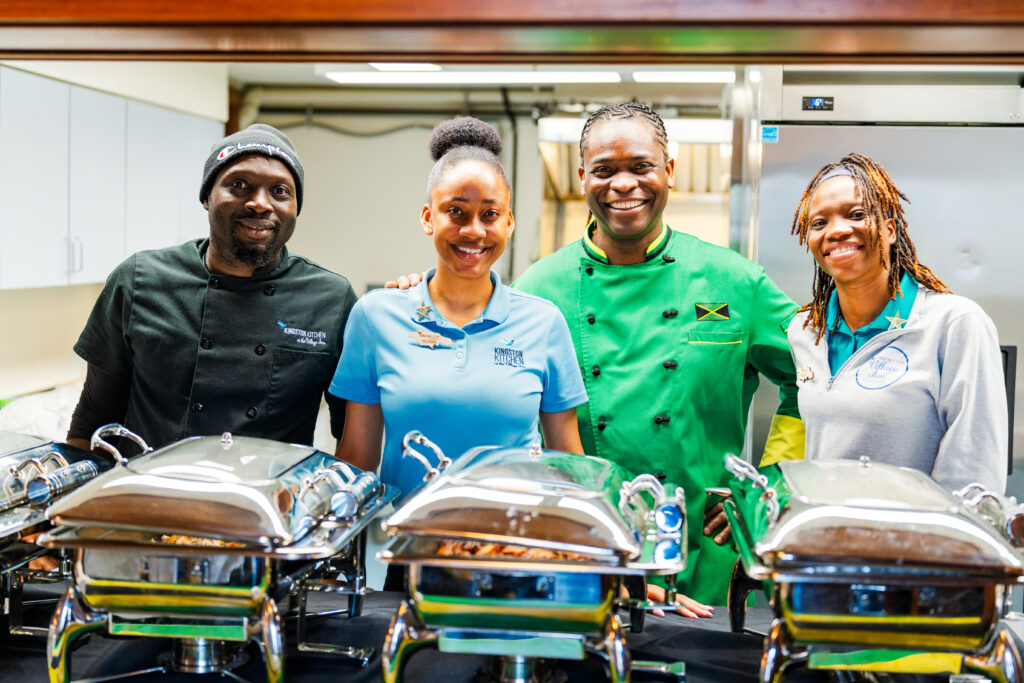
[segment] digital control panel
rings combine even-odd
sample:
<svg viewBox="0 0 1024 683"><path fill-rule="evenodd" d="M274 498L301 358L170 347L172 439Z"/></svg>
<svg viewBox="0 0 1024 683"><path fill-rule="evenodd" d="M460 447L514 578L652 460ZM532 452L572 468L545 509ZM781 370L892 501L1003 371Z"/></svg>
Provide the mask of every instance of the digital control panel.
<svg viewBox="0 0 1024 683"><path fill-rule="evenodd" d="M807 111L832 111L834 107L834 97L808 97L806 96L802 98L802 110Z"/></svg>

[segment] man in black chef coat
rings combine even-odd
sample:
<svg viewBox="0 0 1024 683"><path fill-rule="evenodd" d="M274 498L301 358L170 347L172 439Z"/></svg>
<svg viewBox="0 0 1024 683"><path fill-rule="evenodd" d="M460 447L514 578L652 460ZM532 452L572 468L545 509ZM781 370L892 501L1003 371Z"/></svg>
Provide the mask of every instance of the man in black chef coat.
<svg viewBox="0 0 1024 683"><path fill-rule="evenodd" d="M340 356L344 326L356 298L348 280L288 251L285 245L293 233L303 197L303 168L290 139L273 127L257 124L215 143L204 167L200 198L209 215L210 236L170 248L136 253L117 267L109 278L74 349L88 364L86 382L71 423L67 441L85 448L94 429L106 423L121 422L156 448L188 436L233 433L311 445L319 405ZM340 436L345 403L327 394L333 434ZM154 197L154 210L160 210L159 197Z"/></svg>

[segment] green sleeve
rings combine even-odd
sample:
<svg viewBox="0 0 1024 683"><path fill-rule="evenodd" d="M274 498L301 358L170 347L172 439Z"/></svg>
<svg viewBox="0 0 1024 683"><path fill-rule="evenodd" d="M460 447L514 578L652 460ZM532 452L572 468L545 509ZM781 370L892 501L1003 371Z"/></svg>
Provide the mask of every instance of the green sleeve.
<svg viewBox="0 0 1024 683"><path fill-rule="evenodd" d="M797 305L787 296L762 272L756 287L752 309L754 313L748 362L758 372L779 387L779 405L772 423L761 464L765 465L785 460L803 458L804 428L800 417L797 400L796 373L785 330L797 311Z"/></svg>

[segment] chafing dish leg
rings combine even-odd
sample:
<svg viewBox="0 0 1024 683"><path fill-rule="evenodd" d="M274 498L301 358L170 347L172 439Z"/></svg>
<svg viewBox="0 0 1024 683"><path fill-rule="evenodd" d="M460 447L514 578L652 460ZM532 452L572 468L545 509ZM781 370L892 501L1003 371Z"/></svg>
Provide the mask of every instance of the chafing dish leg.
<svg viewBox="0 0 1024 683"><path fill-rule="evenodd" d="M996 683L1024 683L1024 669L1021 658L1007 627L1004 623L1000 622L989 646L977 655L969 655L965 657L965 668L972 672L983 674Z"/></svg>
<svg viewBox="0 0 1024 683"><path fill-rule="evenodd" d="M765 640L760 669L760 683L781 683L784 669L793 663L806 659L807 654L805 650L793 648L789 635L784 623L781 619L775 619Z"/></svg>
<svg viewBox="0 0 1024 683"><path fill-rule="evenodd" d="M764 637L766 634L745 628L745 622L748 597L752 591L763 588L762 582L752 579L746 574L741 560L737 559L731 575L727 599L727 606L731 631L735 633L745 632Z"/></svg>
<svg viewBox="0 0 1024 683"><path fill-rule="evenodd" d="M621 622L616 614L610 613L605 622L603 636L603 648L608 657L608 665L611 683L628 683L630 679L630 654L628 649L624 632Z"/></svg>
<svg viewBox="0 0 1024 683"><path fill-rule="evenodd" d="M264 597L261 608L260 616L261 624L261 639L259 643L265 662L267 678L267 683L281 683L284 679L284 646L281 620L275 602L268 597Z"/></svg>
<svg viewBox="0 0 1024 683"><path fill-rule="evenodd" d="M436 646L438 637L436 631L426 628L417 615L411 601L407 599L402 602L391 620L381 652L382 679L384 683L396 683L401 680L403 667L408 657L424 646Z"/></svg>
<svg viewBox="0 0 1024 683"><path fill-rule="evenodd" d="M72 586L67 589L58 604L50 623L47 641L47 663L50 683L67 683L70 679L70 657L72 644L79 637L91 631L103 628L106 624L106 615L91 612L80 599L76 589Z"/></svg>

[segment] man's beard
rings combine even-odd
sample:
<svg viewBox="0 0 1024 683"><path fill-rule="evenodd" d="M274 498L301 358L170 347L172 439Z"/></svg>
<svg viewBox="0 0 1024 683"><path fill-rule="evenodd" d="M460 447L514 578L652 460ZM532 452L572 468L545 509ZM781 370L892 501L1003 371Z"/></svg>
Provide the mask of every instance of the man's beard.
<svg viewBox="0 0 1024 683"><path fill-rule="evenodd" d="M279 244L275 241L265 246L251 247L240 243L234 236L231 243L231 252L232 256L236 262L249 266L258 268L266 266L270 264L275 260L282 245Z"/></svg>

